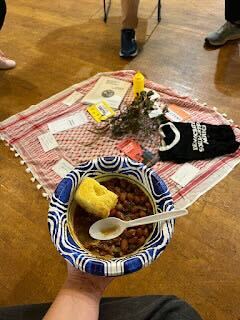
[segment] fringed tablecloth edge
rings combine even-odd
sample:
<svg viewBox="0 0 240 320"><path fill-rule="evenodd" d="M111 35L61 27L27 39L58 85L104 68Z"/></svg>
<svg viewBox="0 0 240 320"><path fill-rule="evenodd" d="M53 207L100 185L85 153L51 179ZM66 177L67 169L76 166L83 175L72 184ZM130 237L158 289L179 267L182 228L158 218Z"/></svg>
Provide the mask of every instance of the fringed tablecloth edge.
<svg viewBox="0 0 240 320"><path fill-rule="evenodd" d="M196 187L185 196L175 202L175 209L186 208L190 206L196 201L203 195L211 189L228 175L240 162L240 157L236 158L235 158L230 162L229 162L222 167L222 168L215 172L210 176L202 183ZM209 185L206 188L205 185Z"/></svg>

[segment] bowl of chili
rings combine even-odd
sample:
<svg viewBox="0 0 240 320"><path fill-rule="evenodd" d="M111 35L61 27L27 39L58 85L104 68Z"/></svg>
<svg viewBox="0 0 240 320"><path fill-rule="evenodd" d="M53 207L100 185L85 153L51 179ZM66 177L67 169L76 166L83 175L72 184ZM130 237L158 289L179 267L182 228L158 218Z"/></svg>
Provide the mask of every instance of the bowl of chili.
<svg viewBox="0 0 240 320"><path fill-rule="evenodd" d="M48 225L51 238L59 253L71 264L81 271L101 276L119 276L135 272L149 265L160 256L165 249L171 238L174 230L174 219L164 222L129 230L113 241L97 243L88 238L87 231L90 224L94 222L81 208L77 208L73 198L75 192L84 177L91 177L97 180L118 195L118 203L110 214L124 220L128 220L165 211L170 211L174 209L172 198L167 186L161 178L153 169L125 157L115 156L101 157L82 163L74 168L58 185L51 199L48 215Z"/></svg>

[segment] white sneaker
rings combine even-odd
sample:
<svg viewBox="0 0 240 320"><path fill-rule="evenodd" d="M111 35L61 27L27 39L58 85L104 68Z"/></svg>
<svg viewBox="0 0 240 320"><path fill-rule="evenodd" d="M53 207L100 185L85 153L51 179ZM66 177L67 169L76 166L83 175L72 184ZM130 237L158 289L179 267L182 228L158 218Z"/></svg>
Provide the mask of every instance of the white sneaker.
<svg viewBox="0 0 240 320"><path fill-rule="evenodd" d="M15 61L10 59L6 57L2 51L0 49L0 69L5 70L14 68L16 66L16 62Z"/></svg>
<svg viewBox="0 0 240 320"><path fill-rule="evenodd" d="M211 32L205 39L205 41L215 46L224 45L227 41L232 40L240 39L240 26L235 26L237 25L230 23L232 22L227 22L216 31L215 32Z"/></svg>

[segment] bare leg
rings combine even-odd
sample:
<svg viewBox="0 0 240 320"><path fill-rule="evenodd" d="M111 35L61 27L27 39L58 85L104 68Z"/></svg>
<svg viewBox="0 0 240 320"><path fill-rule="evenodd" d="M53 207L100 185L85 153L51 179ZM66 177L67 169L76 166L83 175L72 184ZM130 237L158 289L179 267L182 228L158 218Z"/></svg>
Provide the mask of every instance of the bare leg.
<svg viewBox="0 0 240 320"><path fill-rule="evenodd" d="M122 29L135 29L137 28L138 20L137 14L138 12L139 0L121 0L122 12Z"/></svg>

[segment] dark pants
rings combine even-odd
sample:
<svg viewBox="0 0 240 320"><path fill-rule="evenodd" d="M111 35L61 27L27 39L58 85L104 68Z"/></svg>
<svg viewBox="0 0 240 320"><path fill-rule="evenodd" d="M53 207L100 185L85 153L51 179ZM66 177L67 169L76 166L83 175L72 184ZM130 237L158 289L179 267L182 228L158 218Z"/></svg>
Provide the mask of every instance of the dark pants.
<svg viewBox="0 0 240 320"><path fill-rule="evenodd" d="M103 320L176 320L201 320L201 318L193 308L185 302L173 296L142 296L144 297L121 298L104 298L101 300L99 320ZM41 320L50 306L50 304L40 304L38 305L30 305L0 308L0 320Z"/></svg>
<svg viewBox="0 0 240 320"><path fill-rule="evenodd" d="M235 22L240 21L240 0L225 0L225 19L230 22L234 23Z"/></svg>
<svg viewBox="0 0 240 320"><path fill-rule="evenodd" d="M6 11L6 4L5 0L0 0L0 30L2 27L5 19Z"/></svg>

